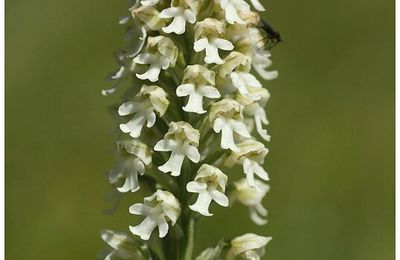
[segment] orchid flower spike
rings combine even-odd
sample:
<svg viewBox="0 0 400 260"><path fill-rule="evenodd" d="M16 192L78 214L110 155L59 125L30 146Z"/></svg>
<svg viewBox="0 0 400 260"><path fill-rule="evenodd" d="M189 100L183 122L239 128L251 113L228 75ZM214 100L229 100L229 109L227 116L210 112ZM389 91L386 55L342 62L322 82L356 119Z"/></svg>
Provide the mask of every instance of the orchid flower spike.
<svg viewBox="0 0 400 260"><path fill-rule="evenodd" d="M269 190L269 177L263 165L268 150L262 141L271 141L267 129L268 121L265 107L270 97L265 80L272 80L278 76L278 72L270 68L272 63L270 50L265 48L265 37L269 30L258 12L266 10L259 0L132 0L126 14L119 20L119 24L126 26L126 44L115 54L118 67L110 77L114 82L112 87L102 91L103 95L119 94L120 103L111 107L118 127L116 165L109 173L108 179L113 186L113 195L118 198L142 196L139 203L131 203L129 209L130 214L141 216L141 222L129 227L129 235L108 230L102 232L102 238L109 246L103 259L110 260L115 258L144 260L155 259L188 259L203 260L240 258L258 260L263 254L264 248L271 238L250 234L234 238L225 236L217 243L209 246L198 255L192 253L198 251L195 240L197 220L214 215L212 207L227 207L236 201L247 208L250 219L257 225L267 224L267 210L262 203ZM227 174L230 170L239 171L241 175Z"/></svg>

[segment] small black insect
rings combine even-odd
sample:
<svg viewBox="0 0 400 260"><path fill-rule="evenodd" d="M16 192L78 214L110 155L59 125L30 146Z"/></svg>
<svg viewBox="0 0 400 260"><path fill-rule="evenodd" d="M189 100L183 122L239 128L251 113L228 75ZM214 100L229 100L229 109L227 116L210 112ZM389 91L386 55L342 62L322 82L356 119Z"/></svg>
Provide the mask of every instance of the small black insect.
<svg viewBox="0 0 400 260"><path fill-rule="evenodd" d="M278 32L267 22L263 19L261 19L261 26L259 26L260 28L264 30L267 35L266 36L266 47L268 50L275 46L277 44L282 41L281 37L279 32Z"/></svg>

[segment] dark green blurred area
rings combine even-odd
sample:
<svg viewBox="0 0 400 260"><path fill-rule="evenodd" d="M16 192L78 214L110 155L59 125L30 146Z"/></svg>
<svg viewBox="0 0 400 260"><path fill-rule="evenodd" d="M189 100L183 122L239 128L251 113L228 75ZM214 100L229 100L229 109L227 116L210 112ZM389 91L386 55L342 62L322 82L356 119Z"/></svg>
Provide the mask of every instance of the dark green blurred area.
<svg viewBox="0 0 400 260"><path fill-rule="evenodd" d="M272 95L267 111L270 121L269 132L273 135L266 167L270 174L272 188L265 203L269 211L269 224L264 227L257 227L248 220L246 208L236 205L229 210L213 207L214 216L202 222L199 228L196 246L197 251L224 236L229 238L250 231L275 237L267 248L267 259L382 260L394 259L394 1L385 0L289 1L265 0L268 20L281 32L284 42L273 49L274 68L280 71L279 79L266 84ZM104 198L111 190L104 173L113 165L113 122L106 109L114 100L100 95L100 90L111 85L104 79L108 72L115 69L112 51L122 44L123 30L116 22L118 17L125 14L126 1L94 1L8 0L6 4L6 260L39 259L93 259L104 246L99 237L99 228L127 230L127 225L136 223L137 219L128 215L127 206L138 201L141 195L133 195L123 200L116 214L110 216L101 211L111 205Z"/></svg>

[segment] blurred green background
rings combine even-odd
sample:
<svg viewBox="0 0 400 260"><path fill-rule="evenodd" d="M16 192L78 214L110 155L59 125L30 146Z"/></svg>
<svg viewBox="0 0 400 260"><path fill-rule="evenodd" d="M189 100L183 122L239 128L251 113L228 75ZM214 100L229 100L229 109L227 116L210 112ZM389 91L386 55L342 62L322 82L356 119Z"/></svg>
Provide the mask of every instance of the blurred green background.
<svg viewBox="0 0 400 260"><path fill-rule="evenodd" d="M275 237L267 249L267 259L381 260L394 259L394 0L283 1L269 0L265 2L268 20L281 32L284 42L273 49L274 68L280 71L279 79L267 84L273 97L267 107L270 123L269 130L273 137L266 166L270 173L272 189L266 201L269 212L269 224L264 227L257 227L248 220L246 210L239 205L228 211L214 208L215 216L202 222L196 245L197 250L205 247L222 236L234 236L250 231ZM101 228L127 230L127 225L137 221L127 213L126 206L138 200L135 196L125 199L115 216L103 215L102 210L110 205L104 198L111 189L104 174L113 164L113 122L106 109L113 101L100 95L100 90L111 85L105 79L105 75L116 68L111 52L122 44L123 30L116 22L118 17L125 14L127 4L124 0L112 1L98 1L6 0L6 260L39 259L94 259L97 253L104 245L98 235Z"/></svg>

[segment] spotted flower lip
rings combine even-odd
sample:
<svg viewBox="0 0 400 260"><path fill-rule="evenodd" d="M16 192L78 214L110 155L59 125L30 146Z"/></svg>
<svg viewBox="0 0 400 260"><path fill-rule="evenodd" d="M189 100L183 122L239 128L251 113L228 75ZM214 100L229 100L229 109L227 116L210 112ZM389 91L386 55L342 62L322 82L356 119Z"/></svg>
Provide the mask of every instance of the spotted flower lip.
<svg viewBox="0 0 400 260"><path fill-rule="evenodd" d="M154 194L148 197L144 198L144 204L140 203L136 203L129 208L129 212L132 214L145 216L145 218L139 225L135 226L130 226L129 229L134 235L138 235L141 239L146 240L150 239L151 234L156 227L158 227L159 233L159 237L163 239L168 232L169 227L168 222L171 222L171 226L175 225L181 211L180 203L170 192L161 190L157 190Z"/></svg>
<svg viewBox="0 0 400 260"><path fill-rule="evenodd" d="M228 197L224 194L226 185L228 178L224 173L216 167L206 164L202 164L198 171L194 181L189 182L186 187L187 191L194 193L199 193L198 197L195 203L189 206L193 211L196 211L205 216L210 216L214 215L209 212L210 202L214 201L221 206L226 207L229 205Z"/></svg>
<svg viewBox="0 0 400 260"><path fill-rule="evenodd" d="M160 115L158 116L163 116L167 109L169 105L166 92L161 88L157 86L153 85L143 85L141 89L132 101L128 101L119 106L118 113L120 116L124 116L134 114L133 118L128 122L120 125L121 131L125 133L129 133L131 137L136 138L140 136L143 127L145 123L148 128L152 127L156 120L156 116L155 111Z"/></svg>
<svg viewBox="0 0 400 260"><path fill-rule="evenodd" d="M155 151L171 152L170 157L166 163L158 167L159 170L166 173L171 172L171 176L178 176L181 174L181 170L184 158L187 157L193 162L197 163L200 159L200 154L197 148L199 143L199 139L200 135L198 130L194 129L191 125L182 121L177 122L171 122L169 126L169 130L162 140L158 141L154 148Z"/></svg>

